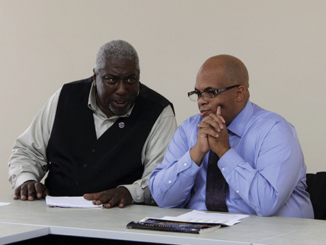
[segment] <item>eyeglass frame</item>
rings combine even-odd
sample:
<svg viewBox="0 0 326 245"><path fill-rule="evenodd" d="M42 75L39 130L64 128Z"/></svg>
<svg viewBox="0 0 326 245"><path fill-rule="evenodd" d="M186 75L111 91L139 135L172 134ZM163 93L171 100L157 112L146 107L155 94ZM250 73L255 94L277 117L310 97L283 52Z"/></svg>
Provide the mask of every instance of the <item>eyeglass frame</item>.
<svg viewBox="0 0 326 245"><path fill-rule="evenodd" d="M211 94L213 97L209 99L209 100L213 99L216 94L220 93L233 88L241 86L239 85L234 85L232 86L231 86L224 88L214 90L210 91L206 91L202 92L194 90L195 91L188 92L188 96L190 100L195 102L195 100L193 100L189 97L192 96L190 95L197 94L197 100L196 100L197 102L199 98L202 97L202 94L205 93ZM203 99L206 101L208 100Z"/></svg>

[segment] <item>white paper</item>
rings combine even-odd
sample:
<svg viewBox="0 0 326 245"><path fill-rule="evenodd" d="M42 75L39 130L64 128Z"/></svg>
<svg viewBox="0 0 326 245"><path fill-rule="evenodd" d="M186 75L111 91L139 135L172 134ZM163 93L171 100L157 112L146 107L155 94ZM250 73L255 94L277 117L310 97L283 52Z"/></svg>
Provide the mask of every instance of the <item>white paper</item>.
<svg viewBox="0 0 326 245"><path fill-rule="evenodd" d="M101 205L95 205L90 201L85 199L81 196L82 197L60 197L46 196L45 200L47 205L53 207L72 208L100 208L103 206Z"/></svg>
<svg viewBox="0 0 326 245"><path fill-rule="evenodd" d="M0 202L0 206L4 206L9 205L12 203Z"/></svg>
<svg viewBox="0 0 326 245"><path fill-rule="evenodd" d="M179 216L173 217L175 216L165 216L162 218L154 218L152 219L166 220L184 222L203 223L220 224L228 226L231 226L235 224L240 222L240 220L244 218L249 217L249 215L233 214L228 213L226 214L207 212L194 210L192 211Z"/></svg>

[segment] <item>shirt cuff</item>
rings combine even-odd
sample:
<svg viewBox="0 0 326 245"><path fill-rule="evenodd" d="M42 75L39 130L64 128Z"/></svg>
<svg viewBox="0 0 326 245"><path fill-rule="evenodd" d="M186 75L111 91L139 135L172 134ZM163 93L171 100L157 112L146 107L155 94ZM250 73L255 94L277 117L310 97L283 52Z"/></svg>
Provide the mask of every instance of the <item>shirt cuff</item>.
<svg viewBox="0 0 326 245"><path fill-rule="evenodd" d="M13 185L13 189L15 189L19 186L25 182L29 180L32 180L37 181L37 180L33 174L28 172L23 172L25 173L21 173L17 178L14 187Z"/></svg>
<svg viewBox="0 0 326 245"><path fill-rule="evenodd" d="M218 166L220 169L223 175L225 176L229 175L231 171L233 171L236 166L241 162L243 161L243 160L233 148L231 148L220 158L218 162Z"/></svg>
<svg viewBox="0 0 326 245"><path fill-rule="evenodd" d="M130 193L132 197L133 203L145 203L151 205L157 205L152 197L152 196L148 186L147 186L144 188L142 188L136 184L132 184L128 185L121 185L117 187L123 187L127 189Z"/></svg>

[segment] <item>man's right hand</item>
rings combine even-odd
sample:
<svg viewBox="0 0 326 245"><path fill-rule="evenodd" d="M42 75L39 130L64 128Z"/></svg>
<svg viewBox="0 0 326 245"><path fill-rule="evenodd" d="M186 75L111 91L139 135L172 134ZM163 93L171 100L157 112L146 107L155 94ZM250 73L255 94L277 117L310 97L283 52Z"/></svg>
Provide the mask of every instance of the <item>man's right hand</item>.
<svg viewBox="0 0 326 245"><path fill-rule="evenodd" d="M43 198L47 195L49 195L49 192L45 185L44 185L41 183L31 180L25 182L15 189L14 194L14 199L17 200L17 199L33 201L34 199L38 199Z"/></svg>
<svg viewBox="0 0 326 245"><path fill-rule="evenodd" d="M217 139L219 136L220 132L224 129L226 129L225 121L223 117L221 115L221 108L219 105L216 112L216 115L209 114L208 116L204 117L202 121L198 124L199 130L198 128L197 142L195 146L190 150L190 155L193 161L194 161L199 167L201 163L206 154L210 151L212 147L210 146L208 138L209 137Z"/></svg>

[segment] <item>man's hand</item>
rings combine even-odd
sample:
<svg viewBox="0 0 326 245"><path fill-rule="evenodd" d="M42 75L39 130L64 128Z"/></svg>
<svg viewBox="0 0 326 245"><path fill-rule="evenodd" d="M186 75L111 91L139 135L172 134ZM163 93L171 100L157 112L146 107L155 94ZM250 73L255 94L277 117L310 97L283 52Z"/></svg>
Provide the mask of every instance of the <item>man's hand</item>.
<svg viewBox="0 0 326 245"><path fill-rule="evenodd" d="M84 194L84 198L88 200L92 200L94 205L102 205L106 208L110 208L118 205L121 209L122 208L132 203L132 197L130 193L127 188L122 187L118 187L120 188L116 188L104 191L97 193L92 193Z"/></svg>
<svg viewBox="0 0 326 245"><path fill-rule="evenodd" d="M45 196L49 195L49 192L45 185L44 185L41 183L31 180L32 181L27 181L25 182L15 189L14 194L14 199L17 200L17 199L33 201L34 199L45 198Z"/></svg>
<svg viewBox="0 0 326 245"><path fill-rule="evenodd" d="M221 110L220 105L217 109L217 113L212 115L213 114L210 114L203 119L198 125L199 128L197 138L197 142L195 146L190 150L190 155L193 161L198 165L200 165L204 156L213 148L210 144L209 138L213 138L217 139L218 138L220 133L223 129L227 131L226 129L225 122L224 118L221 115Z"/></svg>
<svg viewBox="0 0 326 245"><path fill-rule="evenodd" d="M220 105L217 109L216 115L211 115L207 116L210 117L209 123L216 131L216 129L220 129L215 138L212 134L208 135L208 142L210 147L212 151L216 153L219 157L220 158L231 148L229 144L229 136L228 131L226 127L225 122L222 116L221 115L221 110ZM222 124L223 127L221 127L221 122ZM216 127L217 124L219 128Z"/></svg>

